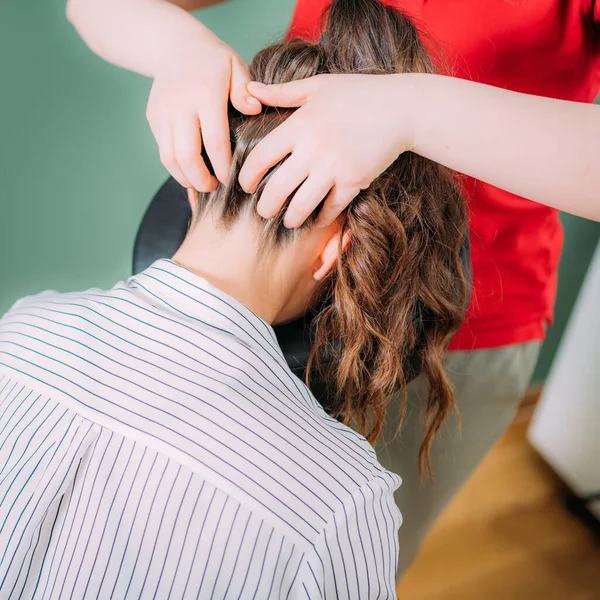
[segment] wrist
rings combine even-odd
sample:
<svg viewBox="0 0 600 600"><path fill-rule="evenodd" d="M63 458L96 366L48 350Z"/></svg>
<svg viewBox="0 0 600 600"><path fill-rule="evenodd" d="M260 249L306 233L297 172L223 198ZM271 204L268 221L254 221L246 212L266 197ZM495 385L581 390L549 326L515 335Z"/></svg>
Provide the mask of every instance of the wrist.
<svg viewBox="0 0 600 600"><path fill-rule="evenodd" d="M402 131L404 150L419 154L419 148L426 130L426 123L423 117L426 110L428 96L427 91L429 79L435 75L420 73L402 73L397 75L396 88L397 106L401 107L402 113L400 121L403 127Z"/></svg>
<svg viewBox="0 0 600 600"><path fill-rule="evenodd" d="M420 116L423 97L423 92L419 74L403 73L390 76L392 88L390 96L393 100L392 102L394 114L391 122L397 125L398 149L400 153L407 151L416 151L420 134L421 122Z"/></svg>
<svg viewBox="0 0 600 600"><path fill-rule="evenodd" d="M199 59L212 54L210 48L221 42L211 31L192 15L182 11L177 15L179 21L166 29L162 44L165 51L158 53L159 58L154 66L152 76L155 78L163 76L172 76L177 73L186 73L197 66Z"/></svg>

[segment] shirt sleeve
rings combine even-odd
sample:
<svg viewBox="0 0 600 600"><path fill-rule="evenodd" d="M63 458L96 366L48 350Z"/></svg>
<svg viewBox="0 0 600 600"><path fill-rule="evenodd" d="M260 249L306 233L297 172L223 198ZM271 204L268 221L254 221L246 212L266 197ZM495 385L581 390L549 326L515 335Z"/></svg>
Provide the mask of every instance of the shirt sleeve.
<svg viewBox="0 0 600 600"><path fill-rule="evenodd" d="M389 472L370 481L355 492L334 515L334 521L324 530L315 546L315 552L306 562L301 584L302 594L297 594L299 598L309 598L350 600L358 598L366 600L378 598L383 600L396 599L395 583L398 557L398 531L402 519L394 500L394 490L399 486L399 479Z"/></svg>

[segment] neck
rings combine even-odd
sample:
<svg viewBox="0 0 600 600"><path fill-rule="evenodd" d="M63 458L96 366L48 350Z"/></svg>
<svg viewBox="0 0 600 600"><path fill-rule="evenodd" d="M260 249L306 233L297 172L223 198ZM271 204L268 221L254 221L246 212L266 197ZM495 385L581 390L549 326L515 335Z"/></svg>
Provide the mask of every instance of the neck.
<svg viewBox="0 0 600 600"><path fill-rule="evenodd" d="M277 277L277 263L270 260L262 262L258 260L258 248L257 235L251 228L236 225L227 231L219 230L210 219L204 219L196 223L173 258L175 262L187 268L250 309L258 316L268 323L273 324L285 304L288 292L285 288L282 277ZM273 283L280 282L280 286Z"/></svg>

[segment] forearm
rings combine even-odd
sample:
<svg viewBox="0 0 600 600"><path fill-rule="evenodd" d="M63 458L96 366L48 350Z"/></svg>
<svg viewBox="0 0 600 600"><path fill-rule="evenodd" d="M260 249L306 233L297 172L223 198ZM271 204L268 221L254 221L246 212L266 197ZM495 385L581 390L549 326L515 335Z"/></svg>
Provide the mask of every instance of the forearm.
<svg viewBox="0 0 600 600"><path fill-rule="evenodd" d="M214 35L194 17L181 7L165 0L70 0L67 7L67 16L92 51L111 63L153 78L164 67L173 68L178 58L188 52L198 51L198 40L204 35ZM199 0L188 3L189 7L200 6ZM205 5L216 3L206 0Z"/></svg>
<svg viewBox="0 0 600 600"><path fill-rule="evenodd" d="M600 106L530 96L467 81L439 76L411 75L411 86L414 91L414 151L448 167L526 198L584 217L600 220Z"/></svg>

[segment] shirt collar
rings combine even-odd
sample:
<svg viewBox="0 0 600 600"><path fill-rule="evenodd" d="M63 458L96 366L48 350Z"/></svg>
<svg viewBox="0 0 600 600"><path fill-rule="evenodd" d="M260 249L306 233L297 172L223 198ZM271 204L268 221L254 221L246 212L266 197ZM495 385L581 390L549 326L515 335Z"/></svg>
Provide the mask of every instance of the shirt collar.
<svg viewBox="0 0 600 600"><path fill-rule="evenodd" d="M177 312L180 316L215 328L230 334L246 345L256 350L266 351L270 354L276 353L278 358L283 358L274 330L269 324L244 305L214 286L205 279L169 259L159 259L141 273L130 278L127 285L141 289L154 299L162 302L168 310Z"/></svg>

